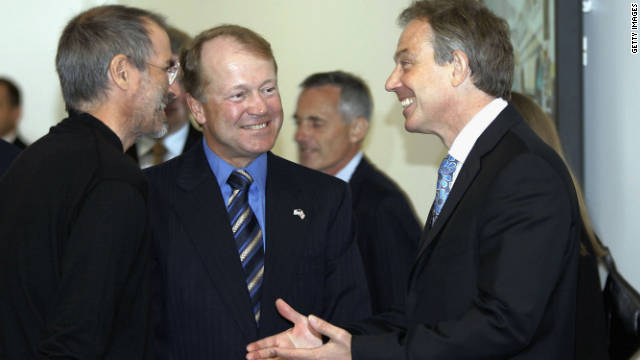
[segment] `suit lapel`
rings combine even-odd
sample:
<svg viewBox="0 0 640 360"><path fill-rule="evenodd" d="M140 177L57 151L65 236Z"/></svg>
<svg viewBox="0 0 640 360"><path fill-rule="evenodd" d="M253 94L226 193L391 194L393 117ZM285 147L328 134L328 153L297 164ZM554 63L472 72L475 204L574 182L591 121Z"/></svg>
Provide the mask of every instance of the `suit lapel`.
<svg viewBox="0 0 640 360"><path fill-rule="evenodd" d="M291 173L283 166L283 160L268 152L268 164L266 190L266 212L265 216L266 238L265 269L262 292L263 306L263 315L267 318L278 316L273 305L264 302L276 298L281 294L289 293L286 289L293 279L296 261L303 252L302 247L306 236L305 231L310 209L298 186L286 175ZM305 219L293 214L294 209L300 209L305 212Z"/></svg>
<svg viewBox="0 0 640 360"><path fill-rule="evenodd" d="M461 170L442 210L436 221L430 229L426 231L423 237L419 251L418 256L427 248L437 234L441 231L462 197L477 174L479 170L479 162L472 158L468 157ZM431 211L428 218L430 221L432 217ZM429 224L427 223L425 227L426 229Z"/></svg>
<svg viewBox="0 0 640 360"><path fill-rule="evenodd" d="M179 188L183 193L176 197L175 206L190 240L199 254L203 265L207 271L210 280L218 290L242 331L250 338L255 337L256 329L244 276L231 231L227 214L219 187L205 157L201 141L185 154L185 158L177 180Z"/></svg>
<svg viewBox="0 0 640 360"><path fill-rule="evenodd" d="M431 229L425 228L418 254L419 258L433 241L433 240L443 228L455 210L457 206L481 169L481 160L484 155L493 149L498 142L520 117L520 116L510 103L487 128L480 136L472 148L457 178L446 202L436 222ZM431 218L431 211L429 215L429 221Z"/></svg>

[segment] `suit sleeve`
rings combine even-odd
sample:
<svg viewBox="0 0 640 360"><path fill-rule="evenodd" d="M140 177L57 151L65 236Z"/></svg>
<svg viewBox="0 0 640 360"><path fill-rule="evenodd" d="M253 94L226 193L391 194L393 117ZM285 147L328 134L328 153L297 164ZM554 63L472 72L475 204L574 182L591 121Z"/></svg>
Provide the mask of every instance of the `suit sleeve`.
<svg viewBox="0 0 640 360"><path fill-rule="evenodd" d="M327 239L325 273L324 312L324 317L331 321L352 321L362 319L370 315L371 311L369 296L361 257L355 240L352 213L351 196L348 186L344 183L341 188L336 201L338 205L330 220L325 238Z"/></svg>
<svg viewBox="0 0 640 360"><path fill-rule="evenodd" d="M393 324L367 322L354 325L351 330L360 334L377 334L352 337L352 359L423 359L490 359L511 357L530 344L546 310L547 305L570 262L577 253L577 244L572 236L572 203L565 184L557 173L544 161L532 155L521 155L510 162L494 179L483 208L478 209L479 233L476 242L479 247L477 291L469 309L457 319L434 324L417 324L396 332L380 334L380 330Z"/></svg>
<svg viewBox="0 0 640 360"><path fill-rule="evenodd" d="M108 350L117 310L121 311L128 306L122 296L132 281L136 282L143 287L151 281L140 273L140 262L144 262L147 255L145 233L147 219L145 201L141 193L131 185L117 181L103 181L95 186L87 196L65 242L59 250L61 254L59 267L60 287L50 303L50 308L45 318L46 326L38 352L46 358L93 359L102 358ZM146 334L135 334L141 336L130 341L144 344L147 340ZM146 317L144 313L147 309L133 309L132 313L141 312L140 321ZM124 326L138 328L138 323Z"/></svg>

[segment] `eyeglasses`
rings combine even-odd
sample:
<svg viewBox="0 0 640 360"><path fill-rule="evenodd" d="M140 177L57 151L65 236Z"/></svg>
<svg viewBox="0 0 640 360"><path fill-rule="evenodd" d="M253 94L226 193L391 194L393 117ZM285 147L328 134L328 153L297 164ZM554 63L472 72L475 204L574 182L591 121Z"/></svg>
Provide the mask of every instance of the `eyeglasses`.
<svg viewBox="0 0 640 360"><path fill-rule="evenodd" d="M179 71L180 66L180 62L179 61L175 61L171 66L165 67L160 66L147 62L146 63L151 66L155 67L166 72L167 74L168 81L169 85L172 85L176 79Z"/></svg>

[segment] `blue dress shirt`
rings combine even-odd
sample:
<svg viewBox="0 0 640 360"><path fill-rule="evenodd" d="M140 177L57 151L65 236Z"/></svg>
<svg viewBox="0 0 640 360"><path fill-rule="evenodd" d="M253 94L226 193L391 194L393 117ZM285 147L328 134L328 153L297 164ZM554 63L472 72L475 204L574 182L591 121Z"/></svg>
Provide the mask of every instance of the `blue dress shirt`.
<svg viewBox="0 0 640 360"><path fill-rule="evenodd" d="M257 219L262 230L264 250L266 247L265 208L265 196L267 168L267 156L264 152L251 162L248 166L244 168L250 174L254 180L249 189L249 204ZM228 177L234 170L239 169L234 167L221 158L209 148L204 137L202 138L205 154L209 165L217 180L225 204L226 204L232 192L232 188L227 182Z"/></svg>

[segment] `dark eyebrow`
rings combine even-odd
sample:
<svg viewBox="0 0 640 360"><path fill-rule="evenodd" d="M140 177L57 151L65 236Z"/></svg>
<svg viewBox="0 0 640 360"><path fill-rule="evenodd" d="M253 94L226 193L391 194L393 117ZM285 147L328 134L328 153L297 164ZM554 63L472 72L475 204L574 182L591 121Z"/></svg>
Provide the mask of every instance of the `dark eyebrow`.
<svg viewBox="0 0 640 360"><path fill-rule="evenodd" d="M393 58L395 63L396 62L397 62L399 57L407 53L408 53L408 49L406 48L403 49L396 52Z"/></svg>
<svg viewBox="0 0 640 360"><path fill-rule="evenodd" d="M276 83L276 80L271 78L266 80L259 86L260 88L271 82L275 87Z"/></svg>
<svg viewBox="0 0 640 360"><path fill-rule="evenodd" d="M319 121L323 121L324 119L315 115L312 115L307 117L307 120L316 122ZM297 114L294 114L293 117L294 120L299 121L303 121L304 119L299 117Z"/></svg>

